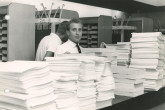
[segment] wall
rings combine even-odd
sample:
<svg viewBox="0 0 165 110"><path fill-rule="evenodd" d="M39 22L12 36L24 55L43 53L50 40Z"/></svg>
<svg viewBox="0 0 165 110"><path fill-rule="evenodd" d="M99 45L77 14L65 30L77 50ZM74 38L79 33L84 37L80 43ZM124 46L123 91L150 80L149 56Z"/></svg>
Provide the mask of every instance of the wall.
<svg viewBox="0 0 165 110"><path fill-rule="evenodd" d="M86 5L85 5L71 2L59 0L12 0L12 2L21 3L26 4L35 5L38 10L43 10L42 5L41 7L41 3L44 3L44 6L48 8L46 9L50 9L52 3L54 3L53 9L55 9L60 6L61 8L62 4L66 5L64 7L64 9L73 10L78 12L80 17L90 17L102 15L113 16L117 16L117 18L120 18L124 16L122 15L126 14L120 11L108 9L102 8Z"/></svg>

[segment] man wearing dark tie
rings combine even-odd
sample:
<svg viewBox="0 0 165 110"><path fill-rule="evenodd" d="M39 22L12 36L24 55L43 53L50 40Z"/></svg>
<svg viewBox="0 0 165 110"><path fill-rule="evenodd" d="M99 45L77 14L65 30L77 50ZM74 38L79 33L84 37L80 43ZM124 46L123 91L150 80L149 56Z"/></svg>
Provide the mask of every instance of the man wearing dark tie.
<svg viewBox="0 0 165 110"><path fill-rule="evenodd" d="M69 37L68 41L63 44L60 46L58 48L56 53L58 54L62 54L77 53L81 53L81 48L83 48L79 46L79 43L81 39L82 35L82 31L83 25L81 21L82 20L77 19L73 19L71 20L70 20L68 24L67 33Z"/></svg>

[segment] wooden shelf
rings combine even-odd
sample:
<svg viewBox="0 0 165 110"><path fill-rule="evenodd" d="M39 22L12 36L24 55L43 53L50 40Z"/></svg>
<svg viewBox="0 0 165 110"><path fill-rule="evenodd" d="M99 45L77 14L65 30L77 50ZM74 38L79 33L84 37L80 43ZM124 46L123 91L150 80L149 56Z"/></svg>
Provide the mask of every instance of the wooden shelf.
<svg viewBox="0 0 165 110"><path fill-rule="evenodd" d="M153 32L153 20L150 18L142 17L138 17L136 18L130 18L123 20L118 20L120 19L114 20L113 19L113 24L114 26L112 28L113 30L112 43L115 44L118 42L129 42L131 37L132 37L131 33L134 32Z"/></svg>
<svg viewBox="0 0 165 110"><path fill-rule="evenodd" d="M0 55L1 53L0 60L3 61L24 60L34 60L35 56L35 31L34 33L35 27L35 8L34 6L16 3L12 3L8 5L4 7L5 6L0 7L0 47ZM11 19L9 21L4 18L6 17L4 16L9 15Z"/></svg>
<svg viewBox="0 0 165 110"><path fill-rule="evenodd" d="M112 41L112 17L110 16L102 16L102 15L98 17L92 17L80 18L83 22L83 37L82 35L83 44L80 43L81 46L87 48L87 47L91 47L95 48L100 46L101 42L111 43ZM85 39L87 40L84 40Z"/></svg>

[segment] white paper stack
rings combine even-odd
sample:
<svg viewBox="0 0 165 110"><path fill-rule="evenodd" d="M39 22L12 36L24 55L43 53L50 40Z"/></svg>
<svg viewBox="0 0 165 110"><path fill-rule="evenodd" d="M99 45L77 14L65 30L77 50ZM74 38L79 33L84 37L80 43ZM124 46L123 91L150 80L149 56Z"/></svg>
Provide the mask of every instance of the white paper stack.
<svg viewBox="0 0 165 110"><path fill-rule="evenodd" d="M95 82L96 78L95 66L95 62L86 57L87 59L82 60L82 61L79 77L78 84L77 95L79 99L80 110L96 110L96 86Z"/></svg>
<svg viewBox="0 0 165 110"><path fill-rule="evenodd" d="M148 70L146 70L144 86L145 90L158 90L163 86L162 79L163 81L162 72L163 74L162 70L164 67L165 62L164 47L164 40L165 40L161 32L150 32L146 33L132 33L131 43L132 49L132 55L130 67L137 68L143 68ZM155 76L157 77L154 77Z"/></svg>
<svg viewBox="0 0 165 110"><path fill-rule="evenodd" d="M143 77L143 73L145 73L145 69L140 69L130 68L126 68L121 66L119 67L113 67L112 70L115 80L115 94L118 95L122 96L135 97L143 94L144 92Z"/></svg>
<svg viewBox="0 0 165 110"><path fill-rule="evenodd" d="M96 79L96 81L100 81L102 75L105 67L105 62L96 62L95 65Z"/></svg>
<svg viewBox="0 0 165 110"><path fill-rule="evenodd" d="M111 66L109 61L106 61L106 58L104 64L105 65L100 78L98 81L97 88L97 100L96 105L97 109L98 109L110 106L112 105L112 99L116 98L115 97L114 94L115 84L112 72L111 71Z"/></svg>
<svg viewBox="0 0 165 110"><path fill-rule="evenodd" d="M111 56L112 58L111 63L111 67L117 67L117 45L115 44L107 44L103 42L102 42L100 47L103 48L105 48L111 50Z"/></svg>
<svg viewBox="0 0 165 110"><path fill-rule="evenodd" d="M56 110L56 105L54 100L55 100L57 96L53 93L52 81L53 81L51 76L50 73L48 65L46 62L23 61L22 61L16 61L12 62L0 63L0 85L1 83L0 90L0 109L11 110L49 110L51 109Z"/></svg>
<svg viewBox="0 0 165 110"><path fill-rule="evenodd" d="M164 66L163 73L163 87L165 87L165 68Z"/></svg>
<svg viewBox="0 0 165 110"><path fill-rule="evenodd" d="M164 73L163 69L146 69L146 73L144 75L144 80L145 78L144 82L144 86L146 91L150 91L155 90L156 91L160 89L163 85L163 77Z"/></svg>
<svg viewBox="0 0 165 110"><path fill-rule="evenodd" d="M165 87L165 66L164 64L163 73L163 87ZM164 41L164 52L165 50L165 39ZM165 34L163 37L165 38ZM165 58L165 53L164 56ZM164 60L165 62L165 59Z"/></svg>
<svg viewBox="0 0 165 110"><path fill-rule="evenodd" d="M117 49L116 47L117 51L117 66L123 66L128 67L130 63L130 58L131 52L130 54L131 50L131 46L130 42L117 42Z"/></svg>
<svg viewBox="0 0 165 110"><path fill-rule="evenodd" d="M49 66L51 71L52 76L54 79L54 93L58 96L56 100L58 110L79 110L79 102L77 96L77 82L80 70L81 61L76 60L75 58L61 57L57 57L51 58L53 57L50 57L46 58L46 61L49 62Z"/></svg>
<svg viewBox="0 0 165 110"><path fill-rule="evenodd" d="M108 58L111 62L111 66L117 66L117 57L116 46L114 45L115 46L111 46L111 48L108 48L108 45L107 48L83 48L83 52L86 53L94 53L94 55L102 57L104 57Z"/></svg>

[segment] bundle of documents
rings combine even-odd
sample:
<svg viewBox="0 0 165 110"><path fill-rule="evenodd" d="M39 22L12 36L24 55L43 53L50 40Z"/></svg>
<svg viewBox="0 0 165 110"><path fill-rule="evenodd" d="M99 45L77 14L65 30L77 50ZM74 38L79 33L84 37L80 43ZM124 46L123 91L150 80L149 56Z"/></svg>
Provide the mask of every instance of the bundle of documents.
<svg viewBox="0 0 165 110"><path fill-rule="evenodd" d="M111 65L112 66L116 67L117 65L117 45L115 44L107 44L103 42L102 42L100 46L101 48L105 48L109 50L111 50L111 58L112 56Z"/></svg>
<svg viewBox="0 0 165 110"><path fill-rule="evenodd" d="M164 48L164 36L163 38L161 32L153 32L151 33L132 33L131 43L132 49L132 54L131 63L130 67L139 68L148 68L155 69L159 67L163 67L164 65L164 55L165 53L163 52Z"/></svg>
<svg viewBox="0 0 165 110"><path fill-rule="evenodd" d="M102 57L104 57L108 58L111 62L111 66L117 66L117 58L116 47L114 46L111 48L83 48L83 52L86 53L94 53L94 55Z"/></svg>
<svg viewBox="0 0 165 110"><path fill-rule="evenodd" d="M101 76L103 73L105 66L105 62L96 62L95 65L96 79L96 81L100 81L101 77Z"/></svg>
<svg viewBox="0 0 165 110"><path fill-rule="evenodd" d="M81 61L78 60L74 58L62 57L49 57L45 59L47 60L45 61L49 62L49 66L51 71L51 74L54 79L54 83L53 85L54 89L54 93L57 95L57 99L54 101L56 101L58 110L79 110L79 102L77 96L77 81L79 76L80 70Z"/></svg>
<svg viewBox="0 0 165 110"><path fill-rule="evenodd" d="M161 32L150 32L146 33L132 33L131 43L132 49L132 56L131 60L130 67L135 68L142 68L146 69L146 74L144 74L145 78L144 76L145 81L144 82L144 86L145 90L158 90L162 87L163 83L163 74L162 69L164 68L165 62L165 52L164 54L165 47L164 43L165 39L162 34Z"/></svg>
<svg viewBox="0 0 165 110"><path fill-rule="evenodd" d="M144 86L146 91L154 91L152 90L157 91L162 87L163 87L163 77L164 73L163 69L146 69L146 73L144 75L144 80L145 78L144 82Z"/></svg>
<svg viewBox="0 0 165 110"><path fill-rule="evenodd" d="M106 107L112 105L112 100L114 97L114 81L112 73L110 69L110 62L108 58L100 57L87 53L89 54L73 54L61 55L57 57L53 58L46 58L47 62L49 62L49 63L52 73L54 76L55 84L54 82L55 94L59 93L57 98L56 101L58 109L63 110L67 109L76 110L76 108L73 108L76 104L79 105L79 109L77 108L77 110L95 110L97 108L101 108ZM77 77L72 77L68 75L71 74L75 76L77 70L77 72L78 77L76 81L77 81L77 91L73 86L73 82L76 78ZM61 88L65 86L60 86L61 83L64 84L67 79L68 81L66 88ZM63 73L67 74L66 72L69 72L66 78L63 74ZM78 96L78 103L80 104L77 104L76 97L73 96ZM68 104L67 103L66 105L68 99L70 101L68 106ZM63 75L62 77L59 77L59 75ZM63 81L64 82L59 83L59 81ZM77 64L80 63L76 67L76 62ZM66 99L63 102L62 99ZM72 65L74 66L72 68L71 64ZM68 66L70 67L68 69L67 65ZM70 79L70 78L74 78L75 79ZM73 93L77 93L76 95ZM60 94L60 99L59 97Z"/></svg>
<svg viewBox="0 0 165 110"><path fill-rule="evenodd" d="M95 61L91 60L90 61L88 57L87 59L82 60L82 62L79 76L78 83L77 95L79 100L80 110L96 110L96 86L95 82L96 78L95 65Z"/></svg>
<svg viewBox="0 0 165 110"><path fill-rule="evenodd" d="M163 74L163 87L165 87L165 67L164 65Z"/></svg>
<svg viewBox="0 0 165 110"><path fill-rule="evenodd" d="M164 64L163 73L163 87L165 87L165 66ZM164 44L165 46L165 42L164 40ZM165 47L164 50L165 52ZM165 35L164 36L165 38ZM165 58L165 55L164 56ZM165 62L165 59L164 60Z"/></svg>
<svg viewBox="0 0 165 110"><path fill-rule="evenodd" d="M117 66L124 66L128 67L130 63L130 56L131 52L130 54L131 50L131 46L130 42L117 42Z"/></svg>
<svg viewBox="0 0 165 110"><path fill-rule="evenodd" d="M104 70L102 72L101 76L98 81L97 84L97 97L96 108L98 109L110 106L112 105L112 98L113 100L115 96L114 95L115 84L112 72L111 71L111 65L109 61L108 60L107 62L105 58L104 66Z"/></svg>
<svg viewBox="0 0 165 110"><path fill-rule="evenodd" d="M122 96L135 97L143 94L144 93L143 78L143 74L145 73L145 69L142 69L128 68L120 66L117 67L112 67L112 71L114 76L115 82L115 94L118 95Z"/></svg>
<svg viewBox="0 0 165 110"><path fill-rule="evenodd" d="M55 100L57 96L53 93L52 81L53 81L51 76L50 73L48 65L46 62L23 61L22 61L16 61L12 62L0 63L0 84L1 82L0 91L0 109L11 110L41 110L46 109L44 110L49 110L51 109L56 110L56 107Z"/></svg>

